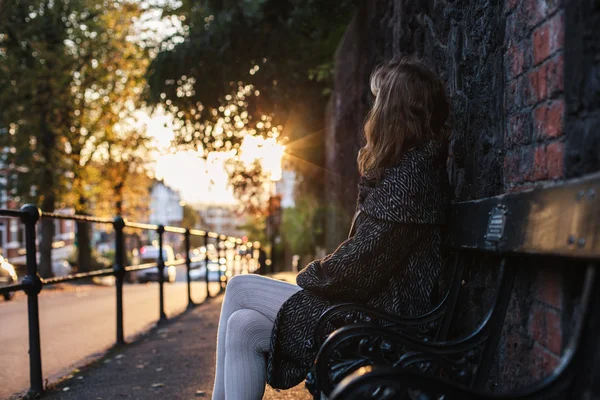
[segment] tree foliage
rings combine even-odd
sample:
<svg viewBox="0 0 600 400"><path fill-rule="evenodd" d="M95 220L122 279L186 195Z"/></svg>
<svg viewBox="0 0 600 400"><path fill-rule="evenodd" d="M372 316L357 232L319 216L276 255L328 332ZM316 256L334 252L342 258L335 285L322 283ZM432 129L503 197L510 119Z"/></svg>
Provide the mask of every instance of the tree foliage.
<svg viewBox="0 0 600 400"><path fill-rule="evenodd" d="M7 170L7 187L9 195L19 202L35 202L45 211L52 211L57 207L73 207L77 212L85 213L94 197L99 193L90 183L94 172L90 165L110 159L96 155L123 136L123 121L127 121L138 106L145 82L145 73L149 59L147 52L131 40L134 21L142 11L136 3L105 0L9 0L4 2L0 12L0 88L0 129L5 128L0 138L0 146L4 149L2 162ZM53 228L51 221L43 220L40 270L43 275L49 275Z"/></svg>
<svg viewBox="0 0 600 400"><path fill-rule="evenodd" d="M205 156L212 151L237 149L246 135L287 136L291 142L311 134L319 135L323 128L327 96L332 83L333 54L353 11L353 0L183 0L177 7L164 9L166 14L178 16L184 25L182 37L168 39L148 70L149 93L148 98L152 104L161 104L176 117L178 130L177 144L193 146L203 151ZM322 152L320 140L304 140L302 146L289 146L288 153L310 164L322 165ZM222 131L215 129L228 118L221 113L234 106L241 120L230 118L233 128ZM266 116L272 125L283 128L275 132L257 129ZM252 187L252 177L241 186ZM254 177L261 177L259 171L254 173Z"/></svg>

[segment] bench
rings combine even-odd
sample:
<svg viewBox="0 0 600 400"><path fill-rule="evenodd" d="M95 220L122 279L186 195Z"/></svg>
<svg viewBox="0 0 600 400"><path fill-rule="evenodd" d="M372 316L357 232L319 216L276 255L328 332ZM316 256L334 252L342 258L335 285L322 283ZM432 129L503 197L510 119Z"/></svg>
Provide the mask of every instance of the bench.
<svg viewBox="0 0 600 400"><path fill-rule="evenodd" d="M592 317L587 306L597 300L595 270L600 260L600 173L555 186L454 204L449 223L448 249L452 251L455 268L453 284L441 304L429 314L410 319L382 315L359 306L347 304L326 311L319 326L323 326L335 315L345 318L344 325L326 338L316 359L314 373L307 381L314 396L338 399L404 398L409 388L429 395L421 398L487 398L544 398L570 387L588 345L589 327L584 329ZM524 391L499 397L484 392L500 338L517 269L543 265L549 259L560 261L582 279L580 306L581 312L559 368L545 381ZM449 327L454 321L454 309L464 268L490 268L497 272L497 286L492 305L482 323L473 331L455 340L444 340ZM377 318L380 322L373 325L372 318Z"/></svg>

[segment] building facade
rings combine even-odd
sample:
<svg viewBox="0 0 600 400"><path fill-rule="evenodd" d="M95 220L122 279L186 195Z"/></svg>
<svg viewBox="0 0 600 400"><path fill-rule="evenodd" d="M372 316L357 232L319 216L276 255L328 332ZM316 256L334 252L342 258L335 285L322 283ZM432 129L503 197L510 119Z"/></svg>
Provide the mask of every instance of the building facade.
<svg viewBox="0 0 600 400"><path fill-rule="evenodd" d="M175 190L166 185L163 181L155 181L151 189L150 196L150 210L149 223L160 225L173 225L177 226L181 225L183 218L183 204L180 194Z"/></svg>
<svg viewBox="0 0 600 400"><path fill-rule="evenodd" d="M226 235L240 237L246 234L244 231L239 228L245 223L245 218L237 213L237 207L233 205L224 205L212 204L210 205L199 205L195 207L197 209L202 221L202 229Z"/></svg>

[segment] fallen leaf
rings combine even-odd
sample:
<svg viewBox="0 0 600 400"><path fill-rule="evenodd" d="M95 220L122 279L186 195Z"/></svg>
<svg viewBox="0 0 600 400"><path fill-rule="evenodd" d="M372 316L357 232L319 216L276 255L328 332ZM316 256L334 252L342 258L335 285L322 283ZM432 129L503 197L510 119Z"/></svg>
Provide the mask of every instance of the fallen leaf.
<svg viewBox="0 0 600 400"><path fill-rule="evenodd" d="M150 386L153 388L160 388L165 386L164 383L155 383Z"/></svg>

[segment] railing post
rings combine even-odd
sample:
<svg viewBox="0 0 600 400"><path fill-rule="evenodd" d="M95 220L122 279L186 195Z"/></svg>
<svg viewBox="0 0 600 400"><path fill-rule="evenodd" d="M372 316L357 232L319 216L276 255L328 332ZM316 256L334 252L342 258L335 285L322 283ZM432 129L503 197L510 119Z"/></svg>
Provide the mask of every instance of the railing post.
<svg viewBox="0 0 600 400"><path fill-rule="evenodd" d="M163 237L165 229L163 225L159 225L157 231L159 237L158 262L158 266L159 298L159 302L160 312L159 323L167 321L167 317L165 313L164 300L164 274L165 264L163 252Z"/></svg>
<svg viewBox="0 0 600 400"><path fill-rule="evenodd" d="M31 204L26 204L21 209L22 213L21 220L25 224L26 238L26 256L27 274L22 281L25 285L25 289L28 299L29 352L30 368L30 393L34 395L40 394L44 391L43 384L41 357L40 329L38 296L43 285L37 271L36 227L37 222L41 216L41 211L35 206Z"/></svg>
<svg viewBox="0 0 600 400"><path fill-rule="evenodd" d="M125 226L125 220L120 216L118 216L114 219L113 224L115 231L115 262L113 267L116 284L116 345L125 345L124 332L123 299L123 284L126 273L125 268L125 244L123 230Z"/></svg>
<svg viewBox="0 0 600 400"><path fill-rule="evenodd" d="M189 229L186 229L185 236L185 240L186 262L186 267L187 289L187 294L188 302L187 309L194 307L195 305L192 299L191 290L191 259L190 250L191 246L190 239L191 234Z"/></svg>
<svg viewBox="0 0 600 400"><path fill-rule="evenodd" d="M209 271L208 267L209 263L209 256L208 251L209 239L208 232L206 232L204 236L205 259L205 274L206 294L206 298L210 298L211 296L209 288Z"/></svg>

